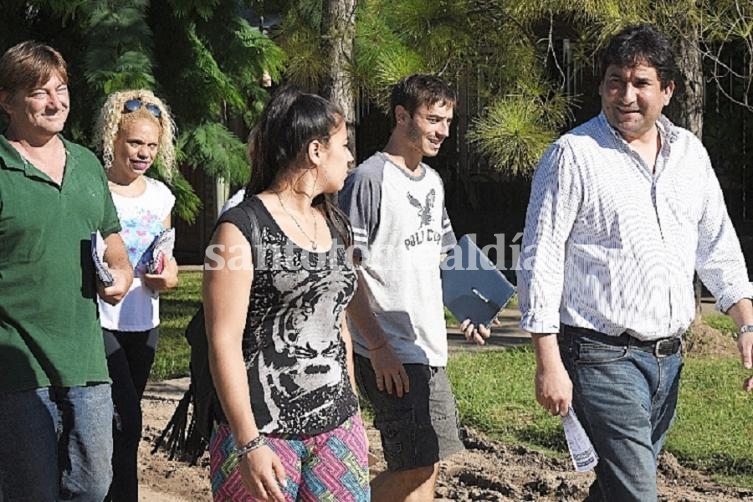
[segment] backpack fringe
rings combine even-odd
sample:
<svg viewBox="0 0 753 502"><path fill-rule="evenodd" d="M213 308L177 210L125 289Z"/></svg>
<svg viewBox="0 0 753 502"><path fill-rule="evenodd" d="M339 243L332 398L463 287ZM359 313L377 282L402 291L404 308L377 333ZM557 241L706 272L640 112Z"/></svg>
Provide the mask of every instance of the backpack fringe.
<svg viewBox="0 0 753 502"><path fill-rule="evenodd" d="M201 435L197 429L196 424L195 407L193 403L194 395L192 383L179 402L170 420L154 443L152 455L160 449L167 451L170 461L176 458L195 466L208 447L208 443Z"/></svg>

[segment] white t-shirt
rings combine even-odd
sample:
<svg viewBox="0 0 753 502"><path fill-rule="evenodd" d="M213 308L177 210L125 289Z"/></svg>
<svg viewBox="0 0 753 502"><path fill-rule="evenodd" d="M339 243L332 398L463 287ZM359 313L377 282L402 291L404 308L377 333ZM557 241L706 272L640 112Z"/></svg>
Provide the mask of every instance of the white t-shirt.
<svg viewBox="0 0 753 502"><path fill-rule="evenodd" d="M245 196L245 186L237 191L226 201L220 211L218 217L223 215L226 211L233 207L237 206L240 202L244 200Z"/></svg>
<svg viewBox="0 0 753 502"><path fill-rule="evenodd" d="M144 252L163 229L163 222L171 212L176 198L162 182L146 177L146 190L139 197L127 197L112 193L112 197L115 204L122 228L120 234L124 242L131 264L134 268L134 280L128 293L120 303L114 306L99 300L100 321L103 328L120 331L147 331L159 325L159 294L142 285L141 276L146 268L141 261Z"/></svg>
<svg viewBox="0 0 753 502"><path fill-rule="evenodd" d="M378 152L358 166L348 177L339 196L340 207L349 217L353 228L355 255L362 257L361 268L371 308L402 363L415 363L444 367L447 362L447 335L444 317L440 271L440 257L457 243L445 208L443 183L438 173L424 163L414 178L396 165L382 152ZM349 322L355 352L368 358L367 344L354 323Z"/></svg>

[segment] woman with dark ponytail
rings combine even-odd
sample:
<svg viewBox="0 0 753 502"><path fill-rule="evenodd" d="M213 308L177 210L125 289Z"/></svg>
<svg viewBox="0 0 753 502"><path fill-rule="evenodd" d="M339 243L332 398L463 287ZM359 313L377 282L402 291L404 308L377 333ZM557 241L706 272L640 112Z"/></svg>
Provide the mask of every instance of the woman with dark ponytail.
<svg viewBox="0 0 753 502"><path fill-rule="evenodd" d="M215 500L314 500L369 501L366 437L357 404L351 354L351 340L342 316L355 290L356 274L345 253L351 239L348 221L327 198L342 188L351 158L342 111L321 97L285 87L268 104L252 139L253 171L244 201L221 216L206 256L204 278L204 302L210 366L223 414L214 430L210 444L212 489Z"/></svg>

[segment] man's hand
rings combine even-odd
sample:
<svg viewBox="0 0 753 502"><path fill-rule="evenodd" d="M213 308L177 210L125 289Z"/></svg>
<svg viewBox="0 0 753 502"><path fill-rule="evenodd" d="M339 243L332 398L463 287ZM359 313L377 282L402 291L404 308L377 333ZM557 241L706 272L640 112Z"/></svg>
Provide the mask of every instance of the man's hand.
<svg viewBox="0 0 753 502"><path fill-rule="evenodd" d="M357 288L354 296L347 308L348 317L353 321L370 348L368 357L375 372L377 388L381 391L385 391L389 394L396 393L398 397L402 397L405 393L409 392L409 378L402 363L391 346L386 334L377 321L370 307L365 291L368 287L362 276L361 272L357 271L359 279Z"/></svg>
<svg viewBox="0 0 753 502"><path fill-rule="evenodd" d="M740 334L738 338L738 348L740 353L743 366L747 369L753 368L753 332L746 332Z"/></svg>
<svg viewBox="0 0 753 502"><path fill-rule="evenodd" d="M743 366L747 369L751 369L753 366L753 332L746 332L740 334L738 338L738 348L740 353ZM743 389L749 392L753 391L753 375L747 379L743 385Z"/></svg>
<svg viewBox="0 0 753 502"><path fill-rule="evenodd" d="M463 333L466 339L470 342L474 342L480 346L485 344L485 340L489 338L491 334L491 330L485 326L481 324L477 326L472 323L470 319L466 319L460 324L460 329ZM492 323L492 325L499 324L496 319Z"/></svg>
<svg viewBox="0 0 753 502"><path fill-rule="evenodd" d="M111 269L110 272L113 279L113 285L106 287L99 281L97 281L98 294L102 300L111 305L114 305L121 301L130 288L132 280L132 275L120 269Z"/></svg>
<svg viewBox="0 0 753 502"><path fill-rule="evenodd" d="M736 303L726 312L735 322L739 330L744 326L749 326L753 325L753 302L747 298L743 298ZM738 335L738 349L740 353L742 365L747 369L753 368L753 332L746 332Z"/></svg>
<svg viewBox="0 0 753 502"><path fill-rule="evenodd" d="M572 383L567 372L561 362L548 368L543 368L537 365L535 380L536 399L539 404L546 409L553 415L566 416L572 401Z"/></svg>
<svg viewBox="0 0 753 502"><path fill-rule="evenodd" d="M133 270L128 258L127 252L122 239L118 233L109 234L105 239L106 249L105 248L104 260L112 276L114 281L112 285L107 287L98 282L98 292L101 299L109 304L114 305L121 301L129 290L133 279Z"/></svg>
<svg viewBox="0 0 753 502"><path fill-rule="evenodd" d="M572 402L572 383L560 356L557 339L554 334L531 334L536 358L535 390L537 402L553 415L566 416Z"/></svg>
<svg viewBox="0 0 753 502"><path fill-rule="evenodd" d="M388 341L385 340L382 344L374 349L369 351L369 358L375 373L377 386L380 391L387 391L388 394L396 393L398 397L402 397L405 393L409 392L409 378L402 363L397 356Z"/></svg>

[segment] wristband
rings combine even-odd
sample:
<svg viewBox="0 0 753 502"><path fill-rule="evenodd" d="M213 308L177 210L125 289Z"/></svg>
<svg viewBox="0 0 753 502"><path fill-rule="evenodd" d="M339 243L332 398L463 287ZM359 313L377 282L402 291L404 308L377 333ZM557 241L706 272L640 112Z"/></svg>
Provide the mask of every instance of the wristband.
<svg viewBox="0 0 753 502"><path fill-rule="evenodd" d="M748 332L753 332L753 325L751 324L747 324L740 327L738 332L738 336Z"/></svg>
<svg viewBox="0 0 753 502"><path fill-rule="evenodd" d="M243 446L236 446L233 451L233 454L237 457L241 457L267 444L266 439L263 435L260 435L255 438L251 440Z"/></svg>

